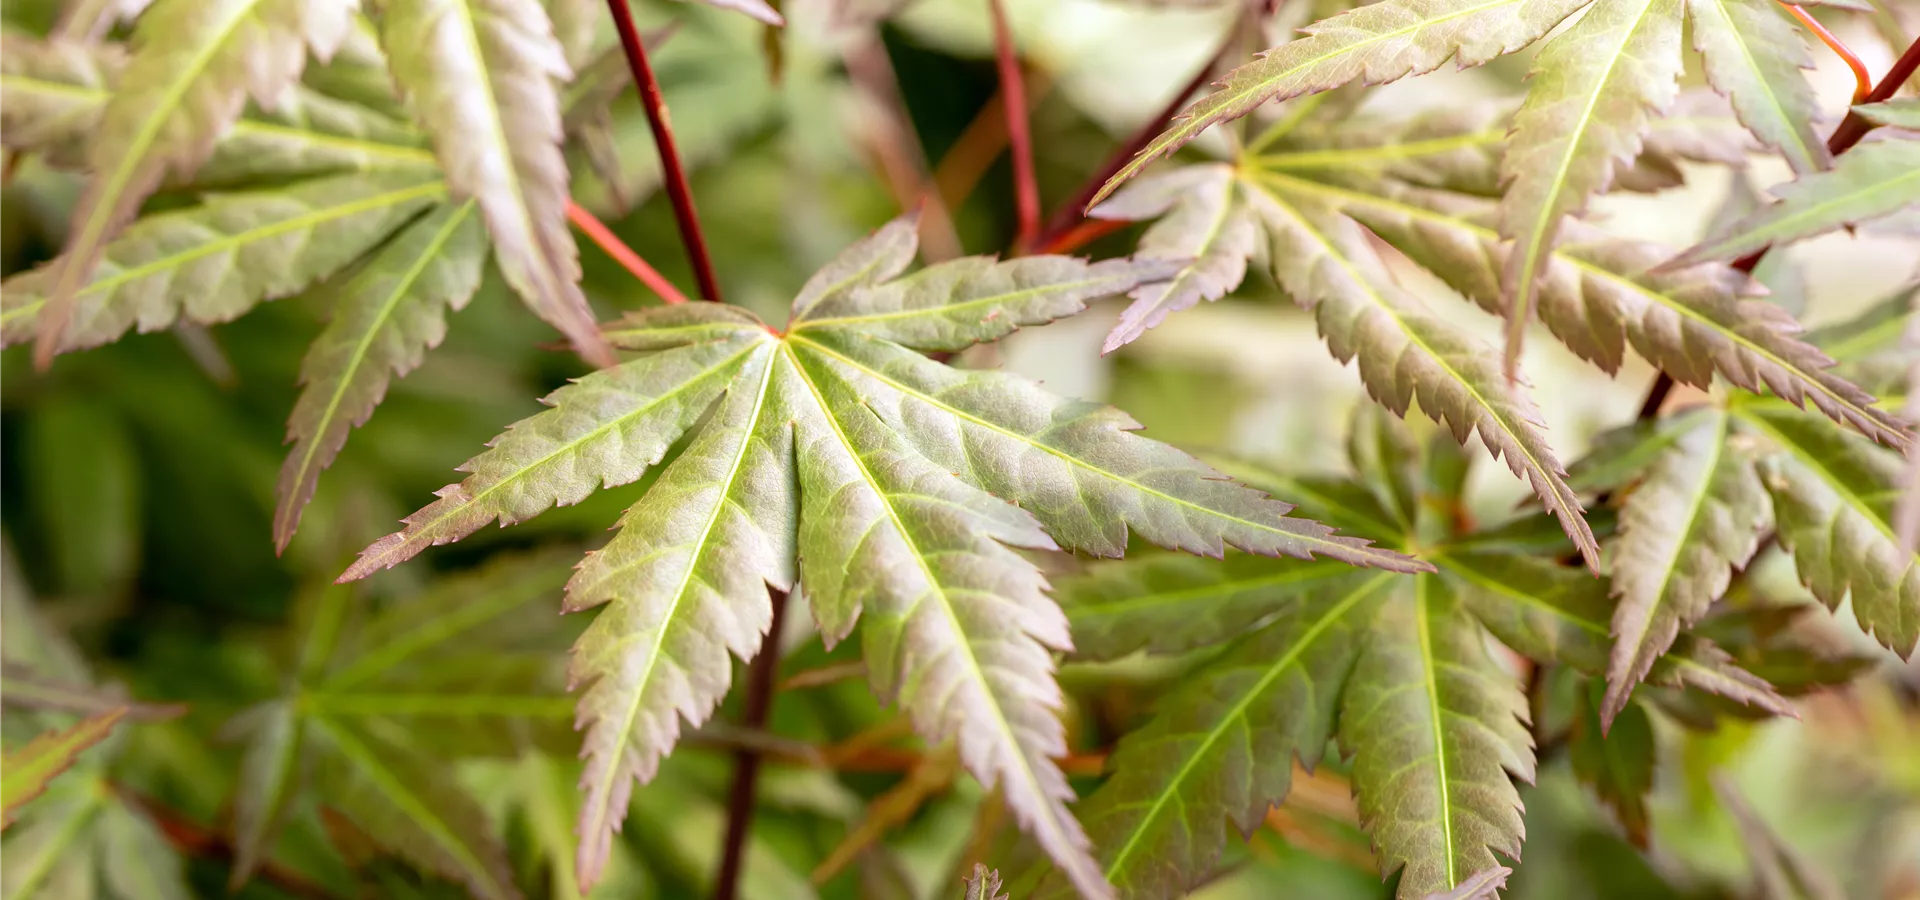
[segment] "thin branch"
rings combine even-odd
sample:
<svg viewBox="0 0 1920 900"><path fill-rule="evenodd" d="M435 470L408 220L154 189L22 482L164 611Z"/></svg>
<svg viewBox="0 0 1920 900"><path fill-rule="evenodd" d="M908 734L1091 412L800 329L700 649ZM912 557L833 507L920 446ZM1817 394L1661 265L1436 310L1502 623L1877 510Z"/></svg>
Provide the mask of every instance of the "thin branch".
<svg viewBox="0 0 1920 900"><path fill-rule="evenodd" d="M762 757L757 749L746 747L736 752L734 776L729 795L727 825L721 863L714 894L716 900L733 900L737 896L747 841L755 808L756 785ZM763 730L769 714L779 662L779 643L788 599L785 591L770 591L772 606L771 622L758 653L749 667L747 691L742 726L752 730Z"/></svg>
<svg viewBox="0 0 1920 900"><path fill-rule="evenodd" d="M1041 240L1033 252L1044 254L1062 254L1069 253L1093 241L1134 224L1132 221L1099 219L1079 222L1057 236Z"/></svg>
<svg viewBox="0 0 1920 900"><path fill-rule="evenodd" d="M1887 74L1863 97L1857 99L1857 105L1881 102L1890 98L1920 69L1920 39L1916 39L1894 64ZM1852 148L1876 125L1851 109L1826 143L1830 153L1837 156ZM1673 386L1673 379L1663 371L1654 380L1638 417L1644 420L1655 416ZM1732 265L1738 271L1751 274L1770 249L1769 245L1735 261Z"/></svg>
<svg viewBox="0 0 1920 900"><path fill-rule="evenodd" d="M588 211L569 200L567 206L568 219L600 248L661 298L666 304L679 304L687 302L687 298L669 281L622 241L605 225Z"/></svg>
<svg viewBox="0 0 1920 900"><path fill-rule="evenodd" d="M1099 188L1151 141L1186 104L1190 96L1206 86L1220 62L1237 44L1238 27L1231 31L1212 55L1203 63L1186 84L1172 95L1164 107L1146 121L1110 154L1100 167L1065 204L1058 208L1034 243L1037 247L1053 247L1065 236L1083 222L1086 207ZM1064 252L1056 248L1041 252Z"/></svg>
<svg viewBox="0 0 1920 900"><path fill-rule="evenodd" d="M644 45L627 0L608 0L608 7L613 18L652 132L661 164L663 178L702 298L721 303L722 298L698 217L687 176L675 143L660 85L649 63Z"/></svg>
<svg viewBox="0 0 1920 900"><path fill-rule="evenodd" d="M1011 151L1015 185L1018 228L1014 245L1018 248L1030 247L1039 234L1041 213L1024 78L1002 0L988 0L993 25L997 65Z"/></svg>
<svg viewBox="0 0 1920 900"><path fill-rule="evenodd" d="M942 200L950 208L956 208L971 194L984 174L1008 143L1003 97L998 88L981 107L935 166L933 178ZM1053 84L1045 69L1035 69L1025 84L1029 104L1037 103L1051 91Z"/></svg>
<svg viewBox="0 0 1920 900"><path fill-rule="evenodd" d="M1856 87L1853 100L1855 104L1866 102L1874 87L1874 82L1864 63L1837 37L1801 7L1783 1L1779 3L1797 20L1846 63L1855 77Z"/></svg>

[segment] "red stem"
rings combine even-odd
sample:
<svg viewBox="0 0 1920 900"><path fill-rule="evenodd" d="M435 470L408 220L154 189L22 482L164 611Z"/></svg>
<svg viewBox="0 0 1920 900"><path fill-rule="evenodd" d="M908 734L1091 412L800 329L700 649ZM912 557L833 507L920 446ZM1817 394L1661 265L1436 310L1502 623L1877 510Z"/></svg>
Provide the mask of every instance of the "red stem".
<svg viewBox="0 0 1920 900"><path fill-rule="evenodd" d="M1197 70L1187 84L1174 94L1163 108L1147 120L1115 150L1068 202L1058 208L1034 243L1040 247L1054 247L1082 224L1086 207L1091 199L1104 184L1157 135L1186 104L1189 97L1207 84L1221 60L1239 42L1236 30L1229 34L1212 56ZM1041 252L1064 252L1056 249Z"/></svg>
<svg viewBox="0 0 1920 900"><path fill-rule="evenodd" d="M568 219L600 248L659 296L666 304L679 304L687 302L687 298L676 287L623 242L605 225L584 208L569 200L567 206Z"/></svg>
<svg viewBox="0 0 1920 900"><path fill-rule="evenodd" d="M735 771L729 794L727 826L720 871L716 881L714 900L733 900L737 896L747 840L755 808L756 783L762 757L756 748L743 748L735 753ZM769 629L748 671L748 687L742 724L746 729L761 730L765 727L774 693L779 661L779 646L788 596L782 591L770 591L772 613Z"/></svg>
<svg viewBox="0 0 1920 900"><path fill-rule="evenodd" d="M1855 105L1880 102L1892 97L1920 67L1920 39L1916 39L1896 62L1885 76ZM1830 153L1836 156L1850 149L1875 127L1874 123L1850 110L1826 143ZM1663 370L1650 387L1639 415L1642 420L1654 418L1673 386L1673 379ZM1764 247L1733 262L1732 267L1741 272L1750 274L1772 247Z"/></svg>
<svg viewBox="0 0 1920 900"><path fill-rule="evenodd" d="M1038 236L1040 229L1040 203L1033 157L1032 142L1024 80L1013 39L1001 0L988 0L993 24L997 64L1006 117L1015 184L1018 225L1015 247L1029 247Z"/></svg>
<svg viewBox="0 0 1920 900"><path fill-rule="evenodd" d="M1845 62L1851 70L1856 80L1856 88L1853 100L1856 104L1864 102L1874 88L1874 82L1865 65L1846 45L1801 7L1782 1L1781 5L1796 19Z"/></svg>
<svg viewBox="0 0 1920 900"><path fill-rule="evenodd" d="M649 63L641 36L636 26L627 0L608 0L608 6L614 21L650 126L662 167L663 178L701 295L707 300L721 303L722 297L698 217L687 176L675 143L660 85Z"/></svg>

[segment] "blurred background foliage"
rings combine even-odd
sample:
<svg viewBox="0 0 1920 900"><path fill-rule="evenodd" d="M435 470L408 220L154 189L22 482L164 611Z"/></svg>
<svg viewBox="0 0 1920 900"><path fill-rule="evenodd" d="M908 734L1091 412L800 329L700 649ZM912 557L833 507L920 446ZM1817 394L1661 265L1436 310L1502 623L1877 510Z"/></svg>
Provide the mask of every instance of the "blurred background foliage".
<svg viewBox="0 0 1920 900"><path fill-rule="evenodd" d="M349 555L451 478L453 467L580 367L490 273L483 299L454 317L446 344L402 382L325 476L301 534L282 558L269 540L274 484L300 359L330 309L327 285L212 329L179 328L60 358L49 373L35 373L24 347L0 355L0 522L5 530L5 643L10 658L67 655L79 680L120 685L139 700L187 704L185 716L128 729L58 789L151 819L200 896L223 895L243 759L268 714L323 715L330 676L422 602L500 614L411 654L389 674L418 692L484 674L530 703L513 727L471 734L460 712L366 712L357 726L431 755L432 776L463 790L530 896L569 897L575 769L563 650L585 618L556 615L569 549L592 546L645 485L606 490L505 533L494 529L359 587L329 587ZM898 211L887 167L923 155L952 212L959 250L993 253L1011 241L1014 211L985 4L971 0L791 0L776 65L757 24L694 4L638 3L650 24L679 23L657 61L728 297L770 315L820 262ZM1809 616L1796 624L1881 661L1877 672L1843 691L1803 699L1800 718L1695 731L1658 716L1649 724L1660 755L1643 848L1572 774L1582 751L1545 750L1538 786L1526 791L1528 843L1510 895L1523 898L1920 897L1920 669L1900 665L1843 621ZM955 897L965 868L1007 836L1005 816L942 752L920 747L847 671L851 652L826 653L795 614L771 729L777 739L708 728L636 796L613 874L593 897L702 897L717 866L731 744L763 740L776 762L763 779L745 895L757 898ZM1005 367L1130 411L1159 439L1308 468L1339 468L1348 411L1363 398L1356 377L1320 349L1308 317L1255 278L1236 295L1181 315L1110 358L1097 351L1121 303L966 354L962 365ZM1039 180L1049 208L1060 202L1209 55L1234 15L1229 3L1020 0L1008 4L1029 69ZM1205 897L1386 897L1336 761L1297 785ZM353 801L328 785L325 759L300 768L273 859L237 896L459 896L458 889L391 860L329 807ZM639 106L626 94L605 123L618 171L574 157L576 194L676 283L690 284ZM1912 277L1915 243L1840 235L1799 246L1774 274L1776 296L1816 324L1846 320ZM1526 363L1558 447L1573 460L1596 432L1630 418L1652 373L1642 363L1609 380L1549 340L1533 340ZM1613 231L1685 246L1730 193L1784 179L1784 167L1758 161L1749 172L1690 168L1685 188L1601 200L1600 217ZM59 247L78 182L29 158L17 160L0 195L0 264L9 275L48 259ZM1083 787L1100 771L1097 748L1179 669L1125 663L1066 668ZM1427 76L1368 94L1367 109L1390 114L1515 93L1527 63L1515 57L1475 71ZM1891 59L1885 21L1920 31L1920 8L1895 0L1877 14L1822 15L1875 68ZM604 319L655 300L601 252L585 249L586 289ZM1491 518L1512 509L1524 491L1499 465L1475 468L1475 506ZM1758 561L1737 597L1801 599L1777 549ZM126 867L136 847L103 828L98 847L70 847L56 865ZM340 660L306 671L314 615L341 614ZM5 27L43 34L55 13L53 0L4 0ZM1852 78L1825 57L1813 77L1832 110L1844 109ZM9 708L8 746L39 730L34 716ZM1126 254L1132 231L1090 246L1094 256ZM890 66L901 89L896 100L869 76ZM352 73L311 73L341 91ZM24 856L10 833L8 877ZM1579 713L1569 687L1554 708Z"/></svg>

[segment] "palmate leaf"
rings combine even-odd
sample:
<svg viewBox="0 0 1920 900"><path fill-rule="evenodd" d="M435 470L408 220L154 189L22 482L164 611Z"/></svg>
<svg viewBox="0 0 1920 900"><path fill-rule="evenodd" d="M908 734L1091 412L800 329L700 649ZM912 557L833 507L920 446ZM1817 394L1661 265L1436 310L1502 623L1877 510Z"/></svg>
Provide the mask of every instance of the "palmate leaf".
<svg viewBox="0 0 1920 900"><path fill-rule="evenodd" d="M1920 130L1920 98L1908 97L1855 106L1853 111L1873 122L1909 130Z"/></svg>
<svg viewBox="0 0 1920 900"><path fill-rule="evenodd" d="M191 172L208 158L217 139L234 125L248 96L269 109L301 73L309 46L324 60L345 36L357 4L352 0L158 0L140 18L134 33L134 51L117 89L107 102L89 144L87 161L92 174L73 214L65 253L47 290L48 303L41 312L35 355L43 366L62 348L78 294L91 280L109 241L169 171Z"/></svg>
<svg viewBox="0 0 1920 900"><path fill-rule="evenodd" d="M1613 601L1606 580L1552 560L1571 546L1541 513L1484 533L1458 533L1459 523L1431 513L1458 501L1464 458L1447 443L1435 443L1423 459L1394 421L1375 416L1348 441L1359 475L1351 480L1290 476L1243 464L1230 470L1257 486L1290 489L1310 515L1347 510L1355 531L1391 544L1422 537L1437 574L1335 572L1320 563L1235 555L1220 563L1151 557L1104 564L1059 585L1080 659L1104 660L1135 652L1182 655L1218 647L1156 703L1152 721L1123 738L1110 764L1111 776L1080 808L1105 873L1124 897L1156 897L1179 893L1211 877L1227 841L1227 822L1248 830L1285 794L1294 761L1311 766L1334 734L1355 758L1355 787L1386 872L1402 867L1401 898L1460 889L1495 864L1489 849L1517 858L1521 833L1514 777L1531 777L1533 762L1520 686L1484 652L1487 633L1542 664L1564 664L1597 677L1607 669ZM1717 691L1775 714L1791 714L1786 702L1706 640L1684 633L1648 677L1658 684ZM1054 874L1035 896L1065 896L1069 886ZM1386 471L1398 471L1404 489L1381 488ZM1406 517L1385 495L1410 495ZM1515 535L1549 535L1551 547Z"/></svg>
<svg viewBox="0 0 1920 900"><path fill-rule="evenodd" d="M1830 171L1811 174L1772 189L1779 201L1734 224L1725 233L1712 237L1678 256L1666 265L1679 266L1711 260L1732 258L1896 213L1920 202L1920 139L1895 135L1882 140L1867 141L1839 157Z"/></svg>
<svg viewBox="0 0 1920 900"><path fill-rule="evenodd" d="M260 301L288 296L346 265L383 240L393 229L445 194L445 184L413 173L330 176L275 190L209 195L202 205L144 218L106 248L91 280L75 294L59 351L81 349L114 341L130 329L153 332L182 320L208 324L232 320ZM36 336L55 281L66 267L63 257L0 284L0 342L11 346Z"/></svg>
<svg viewBox="0 0 1920 900"><path fill-rule="evenodd" d="M1506 264L1503 281L1508 296L1505 368L1510 378L1517 365L1525 328L1531 321L1544 268L1563 219L1583 211L1588 197L1611 186L1616 167L1638 156L1649 119L1674 101L1682 65L1680 46L1683 13L1681 0L1599 0L1566 32L1547 44L1536 58L1528 98L1518 114L1500 167L1506 189L1500 203L1500 233L1515 244Z"/></svg>
<svg viewBox="0 0 1920 900"><path fill-rule="evenodd" d="M53 780L72 766L79 754L107 738L127 710L120 708L94 714L65 729L44 732L25 744L4 754L4 774L0 776L0 830L13 824L22 806L42 794Z"/></svg>
<svg viewBox="0 0 1920 900"><path fill-rule="evenodd" d="M1071 790L1050 757L1065 748L1049 651L1067 646L1068 629L1037 568L1010 548L1065 548L1118 556L1130 530L1159 545L1217 555L1226 547L1416 570L1420 564L1287 515L1288 507L1228 481L1175 449L1128 433L1132 422L1109 408L1060 400L1006 374L956 371L907 349L954 349L1077 312L1086 302L1168 274L1163 263L1033 257L1001 263L962 258L898 278L914 255L913 222L901 219L846 251L801 288L787 333L778 336L745 311L707 304L650 310L607 332L611 342L644 355L555 392L548 411L514 426L464 469L474 474L410 518L406 529L371 545L342 579L359 578L496 520L508 525L606 486L634 481L718 403L711 420L623 520L621 534L584 564L569 590L569 608L612 604L576 648L572 679L585 686L579 718L588 732L580 876L591 884L635 779L647 777L678 735L677 716L699 725L728 687L724 648L748 657L769 620L767 587L803 590L828 641L838 641L864 614L863 646L875 691L901 703L930 742L954 740L969 771L1004 790L1011 810L1089 897L1108 895L1079 827L1064 809Z"/></svg>
<svg viewBox="0 0 1920 900"><path fill-rule="evenodd" d="M479 285L488 249L473 202L444 205L409 225L340 287L334 321L312 342L302 367L301 380L305 386L288 423L293 447L280 473L274 525L275 549L284 551L316 486L319 474L338 454L350 429L364 423L382 398L391 379L409 373L446 334L446 311L462 309Z"/></svg>
<svg viewBox="0 0 1920 900"><path fill-rule="evenodd" d="M1227 73L1221 90L1195 102L1109 180L1093 200L1095 204L1150 163L1173 152L1213 124L1243 116L1266 102L1327 90L1355 80L1376 85L1435 70L1452 58L1464 69L1531 45L1591 0L1386 0L1346 12L1305 29L1306 36L1265 53L1260 59Z"/></svg>
<svg viewBox="0 0 1920 900"><path fill-rule="evenodd" d="M525 666L525 650L546 648L556 636L551 612L541 608L569 563L567 553L502 557L470 572L440 580L425 591L371 615L356 614L353 589L330 585L303 595L295 612L300 641L289 666L290 694L245 711L229 727L247 740L233 802L232 841L236 854L232 885L243 885L270 850L310 771L318 774L314 789L356 825L422 868L459 880L481 897L516 897L505 847L444 763L452 758L517 753L528 743L562 735L571 704L560 694L543 657Z"/></svg>
<svg viewBox="0 0 1920 900"><path fill-rule="evenodd" d="M1625 707L1632 690L1683 629L1697 621L1728 586L1733 568L1743 568L1757 548L1761 533L1771 526L1771 510L1749 446L1730 439L1731 417L1722 410L1710 409L1691 413L1626 502L1621 515L1621 536L1614 545L1613 588L1620 601L1613 617L1614 646L1608 672L1608 688L1599 715L1607 727Z"/></svg>
<svg viewBox="0 0 1920 900"><path fill-rule="evenodd" d="M567 223L568 173L560 145L563 136L560 103L554 79L572 77L562 49L539 0L393 0L382 7L381 36L397 87L411 100L415 114L431 137L455 196L476 201L493 239L497 262L506 279L538 315L564 333L583 357L600 366L613 364L614 356L596 330L594 317L578 284L581 274L577 249Z"/></svg>
<svg viewBox="0 0 1920 900"><path fill-rule="evenodd" d="M1139 287L1130 293L1133 302L1104 341L1102 352L1112 352L1161 322L1170 313L1222 297L1243 281L1248 259L1257 252L1259 226L1239 194L1232 168L1222 165L1185 167L1158 177L1137 181L1092 211L1095 217L1128 220L1160 218L1140 239L1136 252L1139 258L1190 260L1171 280Z"/></svg>

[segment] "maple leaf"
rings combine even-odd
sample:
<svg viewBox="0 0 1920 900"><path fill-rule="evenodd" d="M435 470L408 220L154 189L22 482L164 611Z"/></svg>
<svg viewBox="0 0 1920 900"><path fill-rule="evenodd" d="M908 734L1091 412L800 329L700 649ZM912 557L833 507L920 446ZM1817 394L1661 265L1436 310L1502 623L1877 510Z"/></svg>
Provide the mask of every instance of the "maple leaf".
<svg viewBox="0 0 1920 900"><path fill-rule="evenodd" d="M44 793L51 782L74 765L78 755L107 738L127 710L123 708L110 710L89 716L67 729L44 732L20 747L4 754L5 775L0 778L0 828L12 825L22 806Z"/></svg>
<svg viewBox="0 0 1920 900"><path fill-rule="evenodd" d="M1157 701L1152 720L1123 737L1108 765L1112 775L1079 808L1107 877L1127 898L1176 895L1210 878L1226 843L1229 823L1248 834L1287 793L1294 761L1311 770L1333 738L1354 758L1354 788L1386 874L1403 867L1399 896L1410 899L1460 889L1497 864L1493 852L1518 859L1522 830L1514 779L1531 780L1534 761L1520 686L1485 651L1488 633L1527 656L1599 676L1608 667L1611 600L1606 580L1549 560L1571 545L1537 513L1481 531L1464 530L1451 514L1466 476L1465 456L1443 435L1421 449L1396 420L1363 406L1348 442L1355 478L1289 475L1243 464L1228 470L1255 485L1288 492L1305 510L1390 546L1419 547L1435 573L1356 572L1308 562L1237 556L1219 562L1162 557L1101 564L1059 586L1079 658L1102 660L1137 652L1176 655L1211 647L1197 669ZM1784 715L1785 701L1703 638L1686 634L1650 675L1659 684L1701 688ZM1066 896L1069 886L1057 874L1044 881L1037 897Z"/></svg>
<svg viewBox="0 0 1920 900"><path fill-rule="evenodd" d="M1837 158L1831 170L1807 175L1772 189L1779 201L1761 209L1666 263L1668 267L1740 256L1900 212L1920 202L1920 139L1895 133L1883 139L1866 141Z"/></svg>
<svg viewBox="0 0 1920 900"><path fill-rule="evenodd" d="M371 545L341 579L355 580L497 520L508 525L639 477L697 422L709 421L624 517L619 535L583 563L568 589L569 610L609 604L577 645L570 678L580 686L587 759L579 867L583 884L594 880L635 781L648 779L686 721L702 723L729 687L728 653L750 658L771 618L768 589L803 589L827 641L838 642L863 618L862 644L873 689L902 705L929 742L956 740L962 763L985 783L999 785L1015 815L1090 897L1107 894L1080 828L1064 808L1072 792L1051 757L1065 751L1050 652L1068 647L1068 630L1039 570L1012 548L1075 550L1114 557L1125 550L1129 530L1158 545L1217 556L1225 547L1417 571L1421 564L1288 515L1289 507L1230 481L1178 450L1129 433L1135 424L1111 408L1056 398L1009 374L957 371L912 351L957 349L1077 312L1087 302L1169 274L1168 263L1041 258L954 260L901 276L915 254L914 222L902 218L845 251L800 288L784 335L737 308L706 304L646 310L605 331L612 344L644 354L553 393L548 411L511 427L403 530Z"/></svg>

